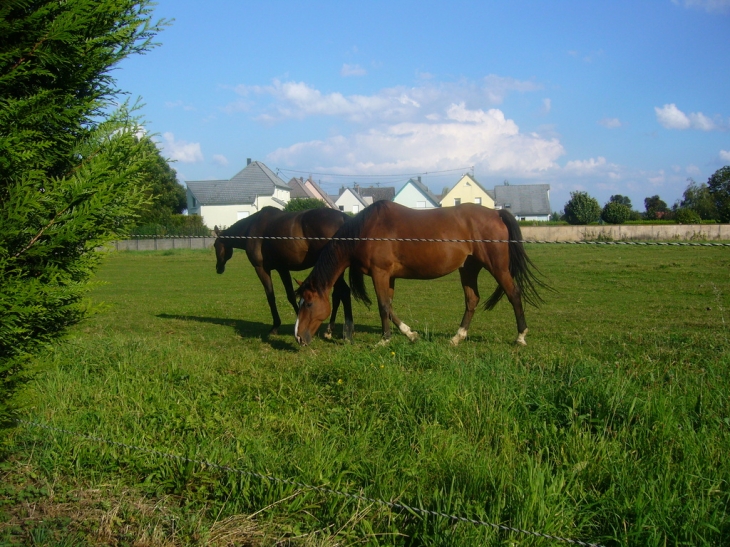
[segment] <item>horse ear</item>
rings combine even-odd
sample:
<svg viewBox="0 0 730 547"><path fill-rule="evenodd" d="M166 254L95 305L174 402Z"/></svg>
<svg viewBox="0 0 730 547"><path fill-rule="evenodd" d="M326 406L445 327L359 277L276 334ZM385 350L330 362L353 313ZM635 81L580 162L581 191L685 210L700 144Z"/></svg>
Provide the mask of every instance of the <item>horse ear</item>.
<svg viewBox="0 0 730 547"><path fill-rule="evenodd" d="M219 236L219 229L216 224L214 227L214 233L217 235L215 236Z"/></svg>

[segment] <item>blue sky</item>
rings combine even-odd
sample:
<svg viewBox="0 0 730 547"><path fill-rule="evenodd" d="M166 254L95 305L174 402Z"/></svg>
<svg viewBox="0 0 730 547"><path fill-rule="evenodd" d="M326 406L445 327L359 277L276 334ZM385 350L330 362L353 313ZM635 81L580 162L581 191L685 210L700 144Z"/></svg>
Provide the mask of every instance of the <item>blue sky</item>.
<svg viewBox="0 0 730 547"><path fill-rule="evenodd" d="M284 179L311 174L332 194L342 185L378 183L397 187L418 173L434 193L454 184L470 168L487 189L503 183L549 183L552 210L561 210L573 190L585 190L604 204L612 194L629 195L635 208L643 211L643 198L657 194L670 205L682 196L689 176L702 183L717 169L730 163L730 0L533 1L485 2L379 1L337 2L159 0L154 18L175 19L157 38L162 45L143 56L128 58L114 73L120 88L144 103L142 112L147 130L155 133L165 156L172 158L180 180L228 179L246 165L246 157L264 162Z"/></svg>

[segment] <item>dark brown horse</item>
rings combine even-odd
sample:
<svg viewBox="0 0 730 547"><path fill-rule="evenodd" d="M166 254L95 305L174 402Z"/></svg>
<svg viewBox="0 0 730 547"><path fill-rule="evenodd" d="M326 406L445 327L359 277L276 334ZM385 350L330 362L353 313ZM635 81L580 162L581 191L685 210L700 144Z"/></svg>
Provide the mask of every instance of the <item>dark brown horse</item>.
<svg viewBox="0 0 730 547"><path fill-rule="evenodd" d="M368 207L348 222L335 234L334 238L387 238L387 241L358 240L352 241L333 240L324 248L313 270L296 292L300 299L295 336L300 345L307 345L329 312L327 293L346 268L350 266L350 288L357 299L369 303L362 277L364 273L372 277L382 324L383 340L390 340L390 320L412 341L418 336L394 314L392 307L395 278L430 279L441 277L459 269L465 296L465 310L460 327L451 342L455 345L465 338L479 299L477 279L482 268L488 269L499 285L485 304L485 309L492 309L505 293L514 309L518 330L517 344L524 345L527 329L522 300L537 306L541 300L535 286L548 287L529 269L532 265L521 243L521 231L513 215L505 210L497 211L473 204L425 210L415 210L388 201L379 201ZM416 239L463 240L500 240L495 242L457 241L453 242L395 241L391 239Z"/></svg>
<svg viewBox="0 0 730 547"><path fill-rule="evenodd" d="M276 305L271 273L277 270L284 285L288 300L297 314L298 308L289 271L297 271L312 268L328 240L295 238L330 238L350 218L342 212L328 208L313 209L300 212L284 212L273 207L264 207L258 212L233 224L230 228L221 231L215 228L217 238L214 244L217 259L216 270L221 275L224 271L226 262L231 258L234 248L244 249L264 288L274 322L270 334L277 334L281 321ZM350 290L340 273L329 286L333 289L334 306L326 336L330 337L334 327L338 306L342 302L345 314L343 337L349 340L352 336L353 325ZM270 237L289 238L294 239L265 239Z"/></svg>

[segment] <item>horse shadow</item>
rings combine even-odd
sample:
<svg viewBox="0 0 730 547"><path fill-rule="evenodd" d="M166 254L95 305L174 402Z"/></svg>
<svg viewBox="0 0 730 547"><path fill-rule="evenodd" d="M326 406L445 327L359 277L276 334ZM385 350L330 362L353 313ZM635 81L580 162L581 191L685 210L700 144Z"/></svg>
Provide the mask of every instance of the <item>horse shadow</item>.
<svg viewBox="0 0 730 547"><path fill-rule="evenodd" d="M269 332L271 328L270 324L239 319L229 319L214 317L207 317L199 316L161 313L155 316L162 319L171 319L185 321L192 321L230 327L242 338L257 338L269 344L274 349L296 352L298 347L294 342L294 324L282 324L279 328L279 335L270 336ZM365 326L358 328L359 332L380 332L379 328ZM281 339L283 337L291 337L291 343ZM338 325L337 332L341 330L341 325ZM339 339L339 334L332 340Z"/></svg>

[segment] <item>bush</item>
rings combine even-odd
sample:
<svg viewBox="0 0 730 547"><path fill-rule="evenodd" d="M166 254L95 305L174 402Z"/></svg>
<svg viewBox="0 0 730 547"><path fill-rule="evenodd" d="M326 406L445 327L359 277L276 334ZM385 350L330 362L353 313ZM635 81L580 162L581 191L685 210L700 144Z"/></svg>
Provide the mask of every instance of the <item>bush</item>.
<svg viewBox="0 0 730 547"><path fill-rule="evenodd" d="M604 222L611 224L623 224L631 217L631 209L627 206L617 201L611 201L606 203L602 211L601 216Z"/></svg>
<svg viewBox="0 0 730 547"><path fill-rule="evenodd" d="M315 198L294 198L289 201L285 206L284 211L289 212L295 212L312 209L321 208L326 206L324 202Z"/></svg>
<svg viewBox="0 0 730 547"><path fill-rule="evenodd" d="M173 236L207 236L211 234L211 230L204 224L201 216L197 215L188 215L176 214L164 217L155 223L150 223L138 226L131 230L131 234L135 236L148 236L152 237Z"/></svg>
<svg viewBox="0 0 730 547"><path fill-rule="evenodd" d="M564 208L564 215L565 219L569 224L576 225L585 225L599 220L601 213L601 209L599 204L596 199L590 196L585 192L579 191L571 192L571 198L566 204Z"/></svg>
<svg viewBox="0 0 730 547"><path fill-rule="evenodd" d="M675 214L675 221L679 224L700 224L702 219L699 214L695 211L691 209L687 208L678 208Z"/></svg>

